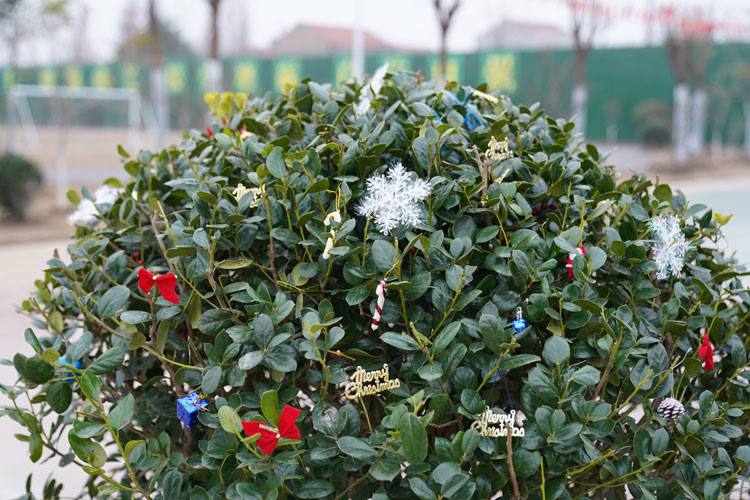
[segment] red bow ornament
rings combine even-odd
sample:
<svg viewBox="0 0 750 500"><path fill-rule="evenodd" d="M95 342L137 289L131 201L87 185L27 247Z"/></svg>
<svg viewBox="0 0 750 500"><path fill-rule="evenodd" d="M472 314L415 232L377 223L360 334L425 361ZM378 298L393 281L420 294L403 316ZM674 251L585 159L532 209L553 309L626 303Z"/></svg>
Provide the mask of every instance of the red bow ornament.
<svg viewBox="0 0 750 500"><path fill-rule="evenodd" d="M260 422L255 421L247 422L241 421L245 433L249 436L260 434L260 438L256 442L261 451L267 455L271 454L281 438L299 440L301 437L300 431L294 423L301 411L286 404L280 416L278 429Z"/></svg>
<svg viewBox="0 0 750 500"><path fill-rule="evenodd" d="M577 253L569 253L568 257L565 261L565 266L567 269L569 279L573 279L573 262L577 254L580 255L586 255L586 250L582 246L576 249Z"/></svg>
<svg viewBox="0 0 750 500"><path fill-rule="evenodd" d="M704 359L705 357L704 368L706 370L710 370L714 369L714 365L713 356L714 352L707 334L706 330L702 328L703 335L703 339L702 346L698 349L699 359Z"/></svg>
<svg viewBox="0 0 750 500"><path fill-rule="evenodd" d="M143 292L148 294L155 283L160 294L168 301L177 304L180 300L175 291L177 280L176 276L172 273L161 275L155 275L151 273L144 268L138 270L139 281L138 283L140 288Z"/></svg>

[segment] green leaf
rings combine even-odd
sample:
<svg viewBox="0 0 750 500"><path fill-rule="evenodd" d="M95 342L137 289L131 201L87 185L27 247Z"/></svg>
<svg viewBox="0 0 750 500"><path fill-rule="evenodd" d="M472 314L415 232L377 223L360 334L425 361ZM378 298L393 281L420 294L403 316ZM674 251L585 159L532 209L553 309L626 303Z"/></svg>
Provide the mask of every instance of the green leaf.
<svg viewBox="0 0 750 500"><path fill-rule="evenodd" d="M191 491L190 496L190 500L211 500L206 490L199 486L195 486Z"/></svg>
<svg viewBox="0 0 750 500"><path fill-rule="evenodd" d="M264 416L274 427L278 426L280 416L280 412L278 398L278 394L276 390L266 390L261 396L261 410Z"/></svg>
<svg viewBox="0 0 750 500"><path fill-rule="evenodd" d="M443 375L443 370L442 366L439 362L435 362L434 366L429 364L430 363L425 363L417 372L420 377L426 381L430 381L438 379Z"/></svg>
<svg viewBox="0 0 750 500"><path fill-rule="evenodd" d="M334 491L334 487L330 482L322 480L314 480L306 479L308 480L303 480L295 490L296 497L304 499L309 499L322 498L331 495Z"/></svg>
<svg viewBox="0 0 750 500"><path fill-rule="evenodd" d="M241 433L243 429L240 418L236 411L230 405L223 405L218 411L219 422L222 428L227 432L234 434Z"/></svg>
<svg viewBox="0 0 750 500"><path fill-rule="evenodd" d="M477 430L472 428L467 430L464 434L462 440L462 449L465 454L469 454L473 452L478 446L480 442L481 438L480 434Z"/></svg>
<svg viewBox="0 0 750 500"><path fill-rule="evenodd" d="M81 389L85 396L96 405L100 405L100 398L101 382L89 368L84 371L81 377Z"/></svg>
<svg viewBox="0 0 750 500"><path fill-rule="evenodd" d="M72 390L69 383L63 382L55 382L47 389L46 398L48 403L53 410L58 413L64 413L68 408L72 400Z"/></svg>
<svg viewBox="0 0 750 500"><path fill-rule="evenodd" d="M211 394L215 392L219 386L222 376L222 367L215 365L209 367L202 372L202 384L201 382L202 391L206 394Z"/></svg>
<svg viewBox="0 0 750 500"><path fill-rule="evenodd" d="M600 381L601 375L600 371L592 366L587 365L578 369L573 373L572 380L582 385L587 386L595 385Z"/></svg>
<svg viewBox="0 0 750 500"><path fill-rule="evenodd" d="M376 267L379 271L384 272L388 271L396 263L397 257L397 253L395 247L390 241L384 240L375 240L372 245L372 256Z"/></svg>
<svg viewBox="0 0 750 500"><path fill-rule="evenodd" d="M122 365L126 351L122 346L115 346L106 351L106 352L97 358L87 370L96 375L102 375L108 373Z"/></svg>
<svg viewBox="0 0 750 500"><path fill-rule="evenodd" d="M69 363L73 364L86 354L90 348L93 338L93 334L88 331L84 331L80 338L68 348L65 354L66 358Z"/></svg>
<svg viewBox="0 0 750 500"><path fill-rule="evenodd" d="M105 319L114 317L117 312L127 306L130 294L130 290L126 287L122 285L117 285L106 291L99 300L98 306L100 319Z"/></svg>
<svg viewBox="0 0 750 500"><path fill-rule="evenodd" d="M424 500L436 500L437 498L435 492L431 489L429 487L425 481L419 477L413 477L409 479L409 484L410 488L419 499Z"/></svg>
<svg viewBox="0 0 750 500"><path fill-rule="evenodd" d="M524 478L533 476L540 466L541 456L538 451L529 451L525 449L520 449L518 450L514 450L513 457L513 464L517 476Z"/></svg>
<svg viewBox="0 0 750 500"><path fill-rule="evenodd" d="M31 432L29 439L29 457L31 461L35 463L41 458L43 450L43 442L40 433L35 430Z"/></svg>
<svg viewBox="0 0 750 500"><path fill-rule="evenodd" d="M120 320L126 324L135 325L151 321L152 317L151 313L144 311L132 310L124 311L120 316Z"/></svg>
<svg viewBox="0 0 750 500"><path fill-rule="evenodd" d="M230 259L219 262L216 267L220 269L231 270L244 268L250 266L255 261L248 259Z"/></svg>
<svg viewBox="0 0 750 500"><path fill-rule="evenodd" d="M178 247L169 248L167 251L167 257L170 258L180 257L187 256L195 256L197 252L196 248L192 246L176 246Z"/></svg>
<svg viewBox="0 0 750 500"><path fill-rule="evenodd" d="M435 338L431 350L433 355L437 355L447 347L448 347L459 331L461 324L459 321L455 321L443 327Z"/></svg>
<svg viewBox="0 0 750 500"><path fill-rule="evenodd" d="M340 450L347 455L363 460L373 460L376 456L376 452L365 439L351 436L343 436L338 439L337 444Z"/></svg>
<svg viewBox="0 0 750 500"><path fill-rule="evenodd" d="M181 490L182 482L182 475L177 469L172 469L162 476L163 498L168 499L173 499L182 498Z"/></svg>
<svg viewBox="0 0 750 500"><path fill-rule="evenodd" d="M202 314L198 322L198 327L200 331L208 335L218 335L222 331L232 325L232 315L230 311L219 309L209 309Z"/></svg>
<svg viewBox="0 0 750 500"><path fill-rule="evenodd" d="M28 380L34 383L41 384L51 380L54 376L54 369L52 365L37 357L31 357L26 360L25 365L25 370Z"/></svg>
<svg viewBox="0 0 750 500"><path fill-rule="evenodd" d="M284 150L276 145L266 159L266 165L270 174L279 179L283 179L286 174L287 176L287 169L284 160Z"/></svg>
<svg viewBox="0 0 750 500"><path fill-rule="evenodd" d="M376 481L392 481L394 477L401 472L401 465L399 461L395 459L383 459L373 464L370 468L370 474Z"/></svg>
<svg viewBox="0 0 750 500"><path fill-rule="evenodd" d="M392 332L385 332L380 338L385 343L393 346L402 351L416 351L420 350L419 344L417 342L414 338Z"/></svg>
<svg viewBox="0 0 750 500"><path fill-rule="evenodd" d="M370 290L366 287L361 285L353 288L347 293L346 298L347 304L351 306L356 305L362 302L367 299L370 295Z"/></svg>
<svg viewBox="0 0 750 500"><path fill-rule="evenodd" d="M399 423L399 427L401 442L406 460L413 464L419 464L423 462L427 456L427 434L418 417L413 413L408 413L401 418Z"/></svg>
<svg viewBox="0 0 750 500"><path fill-rule="evenodd" d="M536 362L540 360L539 356L534 355L530 354L519 354L504 358L502 364L502 368L506 370L510 370L532 363Z"/></svg>
<svg viewBox="0 0 750 500"><path fill-rule="evenodd" d="M552 366L561 364L568 360L570 355L570 349L568 343L562 338L556 335L552 335L545 343L543 351L543 358L549 366Z"/></svg>
<svg viewBox="0 0 750 500"><path fill-rule="evenodd" d="M132 394L127 394L115 407L110 410L109 417L110 425L116 430L122 429L133 416L135 407L135 402Z"/></svg>
<svg viewBox="0 0 750 500"><path fill-rule="evenodd" d="M27 328L24 333L24 337L26 342L31 346L37 354L41 354L44 350L38 340L36 336L31 328Z"/></svg>
<svg viewBox="0 0 750 500"><path fill-rule="evenodd" d="M590 259L590 271L593 272L601 268L606 262L607 255L604 251L597 247L591 247L588 252L588 255Z"/></svg>
<svg viewBox="0 0 750 500"><path fill-rule="evenodd" d="M252 370L256 366L262 361L264 357L264 353L261 351L253 351L244 355L238 360L237 365L240 369L245 370Z"/></svg>

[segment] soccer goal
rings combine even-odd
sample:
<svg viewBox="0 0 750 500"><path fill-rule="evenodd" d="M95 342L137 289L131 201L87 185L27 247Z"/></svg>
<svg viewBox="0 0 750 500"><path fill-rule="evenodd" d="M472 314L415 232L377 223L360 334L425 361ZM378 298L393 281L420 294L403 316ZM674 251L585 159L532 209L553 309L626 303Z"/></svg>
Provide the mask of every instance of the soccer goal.
<svg viewBox="0 0 750 500"><path fill-rule="evenodd" d="M50 86L18 84L11 87L7 95L7 150L26 153L42 164L56 188L56 201L59 210L66 206L66 194L71 182L71 168L70 164L71 148L79 143L77 153L87 161L97 162L97 147L105 141L109 149L113 140L118 144L125 141L119 137L119 131L127 128L127 145L136 152L141 146L141 124L143 120L142 98L138 90L133 88ZM78 181L94 180L96 175L102 175L92 168L90 172L80 171L77 176Z"/></svg>

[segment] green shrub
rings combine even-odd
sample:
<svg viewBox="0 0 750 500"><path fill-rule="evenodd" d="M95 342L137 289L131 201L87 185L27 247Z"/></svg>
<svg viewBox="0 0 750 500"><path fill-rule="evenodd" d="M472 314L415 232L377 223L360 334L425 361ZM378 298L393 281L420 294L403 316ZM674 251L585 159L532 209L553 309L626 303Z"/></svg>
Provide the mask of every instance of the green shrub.
<svg viewBox="0 0 750 500"><path fill-rule="evenodd" d="M441 86L404 73L389 75L369 111L353 114L361 90L353 83L340 90L305 81L284 95L255 97L221 117L210 134L191 131L177 148L122 158L129 178L114 205L102 207L99 225L78 228L69 249L71 264L52 258L34 295L24 305L45 335L25 334L37 354L13 358L21 379L6 391L16 404L4 412L25 428L32 461L58 454L62 465L77 465L90 472L89 495L129 498L226 498L485 499L497 494L535 499L632 497L714 499L739 487L750 462L747 431L747 338L750 299L739 278L747 273L714 245L726 219L638 173L622 179L593 146L582 146L571 135L573 123L548 118L538 106L516 106L504 98L496 104L466 88ZM370 177L400 162L431 186L420 225L383 236L372 220L357 215ZM690 247L681 276L657 280L649 219L670 214L677 216ZM275 424L284 404L303 409L296 421L302 440L281 443L268 457L243 432L238 420ZM386 362L401 387L355 400L345 399L345 385L357 367L380 370ZM523 438L481 437L473 426L486 408L525 415ZM152 273L176 273L178 304L138 288L139 259ZM210 411L198 413L198 424L187 430L176 417L176 399L194 391L204 394ZM654 410L670 394L685 404L685 415L672 424ZM696 357L704 326L716 350L716 368L707 371ZM378 284L387 274L389 279L379 330L370 329ZM485 159L492 138L509 140L512 158ZM530 326L518 334L509 324L519 306ZM83 371L55 363L59 355L82 363ZM239 184L261 190L236 199L232 193ZM574 257L570 279L564 261L582 245L587 254ZM336 239L328 260L322 257L333 228ZM342 220L325 226L326 216L338 208Z"/></svg>
<svg viewBox="0 0 750 500"><path fill-rule="evenodd" d="M17 219L23 219L37 188L42 184L42 174L35 164L24 158L11 153L0 156L0 212L5 211L11 217Z"/></svg>

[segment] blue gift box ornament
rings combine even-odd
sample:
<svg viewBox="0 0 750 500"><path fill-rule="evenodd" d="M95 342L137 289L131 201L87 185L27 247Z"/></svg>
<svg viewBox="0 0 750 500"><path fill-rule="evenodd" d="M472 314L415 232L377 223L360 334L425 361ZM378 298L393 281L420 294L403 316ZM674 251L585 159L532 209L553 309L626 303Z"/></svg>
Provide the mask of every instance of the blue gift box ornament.
<svg viewBox="0 0 750 500"><path fill-rule="evenodd" d="M455 95L449 92L444 93L454 105L458 104L464 107L466 111L466 115L464 119L464 125L471 131L473 131L480 126L484 124L484 120L473 105L468 105L469 100L473 94L468 93L464 100L460 101Z"/></svg>
<svg viewBox="0 0 750 500"><path fill-rule="evenodd" d="M202 411L209 411L207 408L208 404L205 400L203 396L195 392L193 392L177 400L177 415L187 428L191 428L198 424L198 413Z"/></svg>
<svg viewBox="0 0 750 500"><path fill-rule="evenodd" d="M520 333L528 327L528 322L523 318L522 311L521 307L518 307L516 311L516 318L513 320L512 325L516 333Z"/></svg>
<svg viewBox="0 0 750 500"><path fill-rule="evenodd" d="M63 356L58 359L57 363L58 363L69 368L74 368L78 370L83 370L83 365L80 360L76 361L75 364L71 364L66 358L67 357ZM72 370L65 370L65 374L62 378L62 380L67 382L71 382L75 380L74 374L73 374Z"/></svg>

